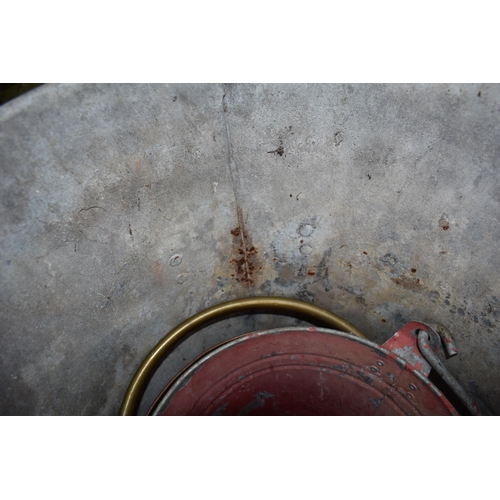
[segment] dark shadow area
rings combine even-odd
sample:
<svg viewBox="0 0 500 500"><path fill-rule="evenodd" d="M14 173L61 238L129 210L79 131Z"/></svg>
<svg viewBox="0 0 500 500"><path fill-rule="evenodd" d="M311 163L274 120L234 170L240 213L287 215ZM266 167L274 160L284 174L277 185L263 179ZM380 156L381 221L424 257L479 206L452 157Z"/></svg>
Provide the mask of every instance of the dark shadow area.
<svg viewBox="0 0 500 500"><path fill-rule="evenodd" d="M430 382L431 382L440 390L461 416L471 416L471 415L467 408L460 400L444 381L438 373L432 368L428 377Z"/></svg>
<svg viewBox="0 0 500 500"><path fill-rule="evenodd" d="M0 106L7 102L41 85L41 83L0 83Z"/></svg>

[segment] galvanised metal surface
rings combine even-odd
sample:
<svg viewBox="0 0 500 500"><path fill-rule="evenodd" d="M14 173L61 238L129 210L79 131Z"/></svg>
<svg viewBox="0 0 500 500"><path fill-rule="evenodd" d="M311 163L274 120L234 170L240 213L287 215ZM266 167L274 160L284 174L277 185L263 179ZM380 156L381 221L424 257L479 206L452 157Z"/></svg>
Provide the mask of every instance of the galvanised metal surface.
<svg viewBox="0 0 500 500"><path fill-rule="evenodd" d="M414 368L395 354L373 343L346 333L310 327L269 330L248 334L229 341L217 349L200 358L181 373L170 386L152 414L159 415L377 415L457 415L456 411L439 390L420 373L414 373Z"/></svg>
<svg viewBox="0 0 500 500"><path fill-rule="evenodd" d="M500 89L498 85L61 85L44 85L0 106L0 414L117 414L126 388L142 360L165 333L198 311L228 300L250 296L283 296L309 301L344 317L380 345L411 319L450 329L459 354L446 361L447 368L472 396L482 398L496 414L500 412L499 365L500 276L499 236ZM140 410L144 413L160 390L185 364L211 346L240 333L298 323L265 314L228 320L191 337L177 349L153 382Z"/></svg>

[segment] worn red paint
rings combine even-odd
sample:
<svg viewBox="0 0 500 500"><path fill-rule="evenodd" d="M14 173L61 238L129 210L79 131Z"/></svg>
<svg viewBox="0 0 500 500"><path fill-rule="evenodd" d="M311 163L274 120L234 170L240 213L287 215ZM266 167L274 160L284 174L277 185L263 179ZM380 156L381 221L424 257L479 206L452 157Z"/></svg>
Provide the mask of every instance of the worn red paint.
<svg viewBox="0 0 500 500"><path fill-rule="evenodd" d="M187 378L173 394L161 413L165 415L451 415L457 414L447 400L432 389L430 382L415 375L416 368L401 360L396 354L384 350L374 344L368 345L354 337L323 331L310 327L296 330L278 330L249 334L226 342L217 354L198 358L185 372Z"/></svg>
<svg viewBox="0 0 500 500"><path fill-rule="evenodd" d="M427 376L430 372L431 367L421 354L418 345L418 338L416 332L419 330L429 331L427 325L417 322L410 322L397 332L387 341L382 346L389 350L393 351L408 362L413 367Z"/></svg>

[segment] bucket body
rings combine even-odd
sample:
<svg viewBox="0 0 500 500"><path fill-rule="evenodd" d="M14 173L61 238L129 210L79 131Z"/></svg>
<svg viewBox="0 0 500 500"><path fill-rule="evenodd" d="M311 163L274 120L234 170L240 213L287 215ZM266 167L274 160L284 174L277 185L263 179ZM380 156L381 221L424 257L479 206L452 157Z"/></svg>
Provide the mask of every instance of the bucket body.
<svg viewBox="0 0 500 500"><path fill-rule="evenodd" d="M453 415L458 414L446 398L425 376L394 353L374 343L346 333L313 327L301 328L294 327L255 332L234 338L208 351L194 361L174 378L157 399L149 413L155 415Z"/></svg>

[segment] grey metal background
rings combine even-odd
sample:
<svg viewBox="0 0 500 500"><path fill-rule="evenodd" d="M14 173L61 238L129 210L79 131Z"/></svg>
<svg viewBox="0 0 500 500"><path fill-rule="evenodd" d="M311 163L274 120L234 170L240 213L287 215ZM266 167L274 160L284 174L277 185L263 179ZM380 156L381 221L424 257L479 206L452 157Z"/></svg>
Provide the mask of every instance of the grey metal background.
<svg viewBox="0 0 500 500"><path fill-rule="evenodd" d="M380 344L410 320L444 324L452 331L460 354L445 363L466 389L499 413L500 291L498 242L500 234L500 85L170 85L60 85L44 85L0 107L0 413L5 415L116 414L129 381L145 355L168 330L199 310L227 300L250 295L279 295L311 301L343 316ZM177 349L152 384L142 407L143 412L167 380L198 353L225 338L257 328L285 326L300 322L276 316L232 318L198 333Z"/></svg>

